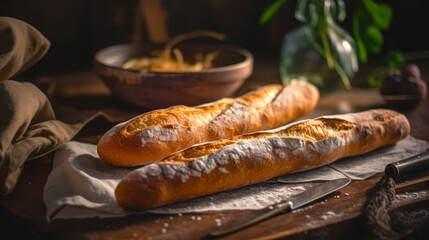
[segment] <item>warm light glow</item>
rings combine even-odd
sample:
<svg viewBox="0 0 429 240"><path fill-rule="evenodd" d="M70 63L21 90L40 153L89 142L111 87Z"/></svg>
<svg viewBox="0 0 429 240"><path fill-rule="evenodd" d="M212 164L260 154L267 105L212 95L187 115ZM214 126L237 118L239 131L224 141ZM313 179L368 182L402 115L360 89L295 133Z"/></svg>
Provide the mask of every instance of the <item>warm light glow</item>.
<svg viewBox="0 0 429 240"><path fill-rule="evenodd" d="M349 42L345 40L343 40L342 43L343 46L346 51L351 51L351 46Z"/></svg>

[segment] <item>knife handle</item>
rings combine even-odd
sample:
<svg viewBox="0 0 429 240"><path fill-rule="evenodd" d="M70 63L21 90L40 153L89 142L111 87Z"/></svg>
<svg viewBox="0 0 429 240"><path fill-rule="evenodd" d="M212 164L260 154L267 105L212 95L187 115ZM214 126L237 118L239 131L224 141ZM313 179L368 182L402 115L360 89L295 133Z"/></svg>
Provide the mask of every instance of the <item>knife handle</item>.
<svg viewBox="0 0 429 240"><path fill-rule="evenodd" d="M429 149L428 149L424 152L419 154L403 160L390 164L387 165L385 169L385 174L390 176L394 179L404 176L408 174L429 169Z"/></svg>

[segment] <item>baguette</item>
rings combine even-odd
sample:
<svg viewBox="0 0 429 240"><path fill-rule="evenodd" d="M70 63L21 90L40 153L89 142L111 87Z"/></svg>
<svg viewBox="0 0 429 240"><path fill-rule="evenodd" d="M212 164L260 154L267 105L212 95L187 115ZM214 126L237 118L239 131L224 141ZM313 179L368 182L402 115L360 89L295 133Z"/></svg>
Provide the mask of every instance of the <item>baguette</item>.
<svg viewBox="0 0 429 240"><path fill-rule="evenodd" d="M377 109L358 113L328 116L303 121L270 131L257 132L222 140L196 145L171 155L160 161L137 169L129 173L116 187L115 194L118 205L130 210L143 210L169 203L245 186L283 175L306 170L328 164L338 159L364 153L386 145L395 143L409 134L410 128L407 118L403 115L391 110Z"/></svg>
<svg viewBox="0 0 429 240"><path fill-rule="evenodd" d="M199 143L217 140L256 131L271 129L283 125L312 111L317 104L319 97L318 89L305 81L293 81L286 85L268 85L261 89L249 93L239 98L224 98L212 104L197 107L175 106L170 108L157 110L143 114L127 122L117 125L104 134L98 144L97 148L100 158L109 163L118 166L136 166L143 165L157 161L175 152Z"/></svg>

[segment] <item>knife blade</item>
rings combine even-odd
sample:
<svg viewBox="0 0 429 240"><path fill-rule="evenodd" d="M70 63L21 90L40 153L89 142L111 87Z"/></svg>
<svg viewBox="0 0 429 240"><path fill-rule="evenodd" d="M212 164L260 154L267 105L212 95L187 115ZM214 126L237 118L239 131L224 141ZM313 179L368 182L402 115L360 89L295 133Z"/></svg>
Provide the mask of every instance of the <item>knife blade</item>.
<svg viewBox="0 0 429 240"><path fill-rule="evenodd" d="M351 179L347 178L340 178L342 179L331 180L294 196L290 197L285 200L281 202L250 213L239 217L229 222L222 226L216 226L210 233L209 231L209 236L216 237L228 234L239 230L249 226L273 216L285 211L291 211L323 197L345 186L351 182Z"/></svg>

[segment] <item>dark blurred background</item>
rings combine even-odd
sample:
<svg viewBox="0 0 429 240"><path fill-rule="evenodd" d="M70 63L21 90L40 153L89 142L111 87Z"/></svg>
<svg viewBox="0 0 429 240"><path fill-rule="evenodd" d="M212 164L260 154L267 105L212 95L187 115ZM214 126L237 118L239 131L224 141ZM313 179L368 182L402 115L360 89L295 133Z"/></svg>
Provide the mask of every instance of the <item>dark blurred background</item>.
<svg viewBox="0 0 429 240"><path fill-rule="evenodd" d="M25 74L33 74L65 72L92 68L92 62L95 52L110 45L135 41L136 28L142 32L139 41L145 42L150 41L144 25L137 25L136 16L138 9L138 0L66 0L62 1L52 0L0 0L0 15L18 18L32 25L41 32L50 40L52 45L46 56ZM299 24L293 16L296 0L287 1L271 21L264 25L259 25L258 20L263 11L274 0L161 0L162 6L167 14L167 27L169 37L197 29L208 29L217 31L225 34L228 42L248 49L257 57L265 57L278 58L281 42L284 35ZM392 6L394 11L394 17L390 30L385 33L385 40L384 49L395 49L405 52L424 52L429 50L429 37L427 33L427 26L429 22L428 1L422 0L394 0L385 2ZM349 14L343 26L347 29L351 26Z"/></svg>

